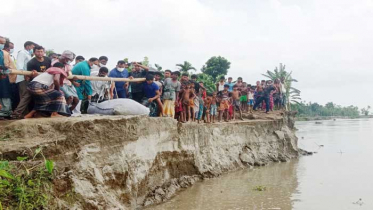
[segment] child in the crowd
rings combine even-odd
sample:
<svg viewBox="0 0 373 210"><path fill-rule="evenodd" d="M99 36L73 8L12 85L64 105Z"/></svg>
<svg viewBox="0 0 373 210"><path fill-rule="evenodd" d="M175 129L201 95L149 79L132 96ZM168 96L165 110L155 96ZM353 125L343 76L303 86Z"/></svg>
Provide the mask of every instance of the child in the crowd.
<svg viewBox="0 0 373 210"><path fill-rule="evenodd" d="M211 102L212 100L211 95L208 95L203 101L204 105L203 109L204 113L204 122L207 123L211 123L210 113L211 109Z"/></svg>
<svg viewBox="0 0 373 210"><path fill-rule="evenodd" d="M214 92L212 95L211 99L210 108L210 114L212 123L215 123L215 119L217 114L217 92Z"/></svg>
<svg viewBox="0 0 373 210"><path fill-rule="evenodd" d="M193 111L194 111L193 113L194 117L194 121L198 120L199 113L200 109L199 110L200 104L199 95L201 94L199 93L195 95L197 96L195 97L194 98L194 106Z"/></svg>
<svg viewBox="0 0 373 210"><path fill-rule="evenodd" d="M248 100L247 97L247 86L246 82L243 82L243 85L240 91L240 96L241 94L240 98L241 110L242 112L246 112L248 111L247 104Z"/></svg>
<svg viewBox="0 0 373 210"><path fill-rule="evenodd" d="M228 122L229 120L229 115L228 111L229 109L229 102L230 96L229 98L229 93L228 88L229 90L229 85L224 85L224 90L219 92L219 98L220 104L219 111L219 122L221 122L223 114L225 115L225 121Z"/></svg>
<svg viewBox="0 0 373 210"><path fill-rule="evenodd" d="M187 121L187 116L190 116L190 108L189 110L190 102L190 89L189 82L184 82L184 88L182 94L181 101L182 99L182 115L181 113L182 118L181 122L184 123Z"/></svg>
<svg viewBox="0 0 373 210"><path fill-rule="evenodd" d="M232 115L232 119L234 120L236 119L235 116L235 111L238 110L240 114L240 119L243 120L242 115L242 113L240 103L240 97L242 97L240 91L239 91L237 86L235 85L233 88L233 90L231 94L232 94L232 103L233 107L231 108L233 108L232 113L233 111ZM246 103L247 105L247 100Z"/></svg>
<svg viewBox="0 0 373 210"><path fill-rule="evenodd" d="M254 104L254 90L249 87L248 90L248 109L250 113L252 113L252 109Z"/></svg>
<svg viewBox="0 0 373 210"><path fill-rule="evenodd" d="M216 90L219 92L224 90L225 82L225 77L223 76L221 76L219 81L216 85Z"/></svg>
<svg viewBox="0 0 373 210"><path fill-rule="evenodd" d="M200 90L197 96L198 100L199 100L198 105L199 103L199 109L197 119L199 124L201 119L202 119L204 111L204 101L202 95L203 94ZM201 91L201 88L200 89Z"/></svg>
<svg viewBox="0 0 373 210"><path fill-rule="evenodd" d="M188 120L186 121L193 121L191 122L195 121L195 117L194 104L194 99L196 98L195 89L194 83L191 82L189 85L190 94L189 97L189 103Z"/></svg>
<svg viewBox="0 0 373 210"><path fill-rule="evenodd" d="M184 83L182 83L180 89L177 102L176 101L175 108L175 119L179 120L177 121L180 122L184 122L184 117L183 102L182 104L183 100L184 91L186 84Z"/></svg>

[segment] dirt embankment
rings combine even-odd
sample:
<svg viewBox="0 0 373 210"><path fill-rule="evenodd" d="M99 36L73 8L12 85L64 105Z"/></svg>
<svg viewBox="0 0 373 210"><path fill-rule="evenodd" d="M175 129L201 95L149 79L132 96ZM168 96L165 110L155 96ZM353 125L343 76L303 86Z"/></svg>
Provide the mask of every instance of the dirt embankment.
<svg viewBox="0 0 373 210"><path fill-rule="evenodd" d="M1 138L0 145L0 154L3 160L16 160L17 156L31 155L33 150L42 146L44 155L56 162L56 177L54 181L53 205L61 209L133 209L162 202L172 197L180 189L190 186L196 181L209 177L214 177L228 171L251 166L262 166L269 162L284 161L298 156L297 139L293 131L293 115L276 113L271 115L262 115L246 116L249 120L225 123L207 124L199 124L195 123L179 124L173 119L165 118L150 118L141 116L129 117L89 117L62 119L24 120L13 122L9 125L0 127Z"/></svg>

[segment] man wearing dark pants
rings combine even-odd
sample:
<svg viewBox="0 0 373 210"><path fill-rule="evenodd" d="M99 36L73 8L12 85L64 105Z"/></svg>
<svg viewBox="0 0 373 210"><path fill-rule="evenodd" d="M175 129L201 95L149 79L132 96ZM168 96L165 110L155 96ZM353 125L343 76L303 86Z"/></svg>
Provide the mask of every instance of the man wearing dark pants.
<svg viewBox="0 0 373 210"><path fill-rule="evenodd" d="M264 101L266 105L266 113L270 112L269 111L270 105L270 101L269 99L271 92L272 91L277 89L272 85L268 85L264 90L263 96L260 96L255 102L255 106L254 104L253 110L256 110L259 105Z"/></svg>
<svg viewBox="0 0 373 210"><path fill-rule="evenodd" d="M144 82L132 82L131 85L131 89L132 99L138 102L138 103L142 103L142 99L144 98L143 86ZM146 78L149 68L143 65L136 63L131 64L134 66L131 73L130 74L130 79L135 78Z"/></svg>
<svg viewBox="0 0 373 210"><path fill-rule="evenodd" d="M28 110L28 105L31 99L31 94L30 96L28 89L27 91L27 86L29 82L29 78L26 78L22 75L17 75L16 81L19 93L20 102L19 103L17 107L14 111L11 118L16 119L23 118L23 116L27 114ZM30 41L26 41L24 45L24 49L18 52L17 59L17 69L20 70L27 70L27 64L31 59L32 54L33 56L33 50L36 44Z"/></svg>

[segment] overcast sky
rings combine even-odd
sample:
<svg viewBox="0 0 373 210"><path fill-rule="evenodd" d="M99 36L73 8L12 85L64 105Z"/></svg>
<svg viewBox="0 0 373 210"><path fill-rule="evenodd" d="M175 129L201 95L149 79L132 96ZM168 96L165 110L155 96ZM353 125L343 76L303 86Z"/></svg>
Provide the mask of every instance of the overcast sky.
<svg viewBox="0 0 373 210"><path fill-rule="evenodd" d="M301 90L303 100L324 104L330 101L343 105L356 105L361 107L373 104L372 84L373 78L373 61L372 57L373 45L373 0L212 0L59 0L0 0L0 17L2 29L0 35L8 37L15 43L16 52L23 48L23 43L29 40L56 51L70 50L86 58L104 55L109 56L109 66L113 68L119 59L127 58L131 61L141 61L144 56L148 56L151 64L158 63L165 69L177 70L175 64L188 61L199 70L210 57L220 55L232 62L228 75L236 78L241 75L249 84L263 78L261 74L268 70L273 70L280 62L285 64L288 71L293 71L293 77L300 81L295 86Z"/></svg>

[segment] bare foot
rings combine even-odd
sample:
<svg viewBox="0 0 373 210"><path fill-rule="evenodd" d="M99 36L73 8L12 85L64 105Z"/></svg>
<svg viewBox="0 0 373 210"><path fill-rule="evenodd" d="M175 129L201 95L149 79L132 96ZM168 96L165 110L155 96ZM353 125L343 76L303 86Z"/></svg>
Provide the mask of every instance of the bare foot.
<svg viewBox="0 0 373 210"><path fill-rule="evenodd" d="M51 118L52 118L65 117L61 115L56 112L54 112L51 114Z"/></svg>

